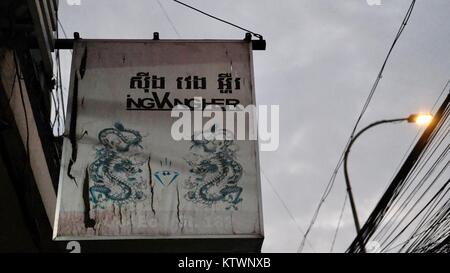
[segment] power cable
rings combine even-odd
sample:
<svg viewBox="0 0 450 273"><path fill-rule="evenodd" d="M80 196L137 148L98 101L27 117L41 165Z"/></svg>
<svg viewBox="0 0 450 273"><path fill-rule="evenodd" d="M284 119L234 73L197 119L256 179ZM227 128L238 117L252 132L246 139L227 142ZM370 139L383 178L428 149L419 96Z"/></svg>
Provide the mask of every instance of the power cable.
<svg viewBox="0 0 450 273"><path fill-rule="evenodd" d="M417 141L420 135L421 131L421 129L418 129L418 131L416 135L411 142L408 148L405 152L397 167L394 173L390 179L391 180L393 179L395 174L400 168L402 163L406 158L412 149L414 145ZM450 79L449 79L444 86L441 92L438 97L435 101L431 109L431 111L432 113L435 109L438 103L444 94L448 87L450 83Z"/></svg>
<svg viewBox="0 0 450 273"><path fill-rule="evenodd" d="M30 135L29 132L29 124L28 115L24 98L23 90L22 85L22 76L20 72L19 71L19 65L17 59L17 52L14 51L13 54L14 61L16 72L16 74L18 78L19 91L21 96L21 103L23 108L25 121L26 129L26 150L28 163L32 162L31 161L30 159L29 142Z"/></svg>
<svg viewBox="0 0 450 273"><path fill-rule="evenodd" d="M9 93L8 104L9 105L13 97L14 92L15 88L15 84L18 76L16 72L14 75L14 76L12 85L10 95Z"/></svg>
<svg viewBox="0 0 450 273"><path fill-rule="evenodd" d="M178 38L181 38L181 36L174 24L165 8L160 1L161 0L157 0L157 2L162 10L167 20L176 34L177 34Z"/></svg>
<svg viewBox="0 0 450 273"><path fill-rule="evenodd" d="M441 181L448 178L448 172L450 164L450 145L448 136L450 132L450 95L448 95L435 115L435 122L431 124L424 133L386 191L369 217L360 234L363 241L367 241L374 237L382 246L382 251L393 250L392 245L397 246L399 241L406 242L399 251L413 252L434 251L450 251L450 238L447 232L450 232L450 214L448 209L449 205L449 182ZM347 251L356 252L361 251L357 242L354 241ZM438 186L442 185L437 192L434 188ZM448 237L449 245L444 244ZM413 223L418 223L414 228Z"/></svg>
<svg viewBox="0 0 450 273"><path fill-rule="evenodd" d="M25 101L23 88L22 85L23 76L19 67L19 63L16 50L13 50L13 58L15 67L15 71L19 87L19 91L24 115L26 131L25 151L27 158L27 162L26 166L28 167L31 172L33 171L31 166L30 143L30 135L29 120L28 113ZM39 225L38 225L33 213L34 209L34 196L32 190L32 182L28 181L25 185L25 190L24 195L29 197L29 202L26 202L27 207L28 207L32 217L34 217L33 220L34 228L38 234L40 233L39 229ZM34 234L31 234L33 240L36 244L39 249L40 247L40 238Z"/></svg>
<svg viewBox="0 0 450 273"><path fill-rule="evenodd" d="M410 5L399 29L385 59L374 83L372 87L360 113L352 130L349 138L335 168L316 209L311 220L302 240L299 250L301 252L304 245L304 241L308 236L316 221L322 206L325 202L333 187L337 176L338 171L342 165L345 152L358 127L358 126L368 107L372 99L383 76L383 73L393 50L405 28L410 18L415 5L416 0L413 0Z"/></svg>
<svg viewBox="0 0 450 273"><path fill-rule="evenodd" d="M375 237L378 241L384 236L392 234L390 229L393 224L399 222L398 219L403 211L413 199L414 195L416 195L435 169L437 165L441 162L445 153L440 155L416 186L412 189L410 193L400 205L397 205L409 189L413 182L413 181L417 179L419 175L435 153L450 131L448 128L444 129L447 132L439 135L443 127L445 122L441 122L436 128L436 132L430 140L431 142L422 153L420 160L410 172L405 181L404 186L402 186L402 191L395 199L390 206L398 208L393 212L394 214L389 218L387 217L389 213L387 211L385 218L387 223L382 227L377 229L381 229ZM448 111L443 116L443 120L446 120L448 116Z"/></svg>
<svg viewBox="0 0 450 273"><path fill-rule="evenodd" d="M62 84L62 75L61 62L60 53L59 49L57 49L55 54L57 66L56 70L57 76L56 89L59 94L60 98L58 100L58 109L60 104L61 103L63 121L62 122L65 127L66 113L64 96L64 92ZM65 38L67 38L67 34L66 33L63 25L58 16L56 18ZM57 38L59 38L59 30L58 28L56 32ZM58 137L61 133L61 131L59 127L58 126ZM58 110L58 119L62 118L61 117L59 113L60 111ZM63 130L64 132L64 127Z"/></svg>
<svg viewBox="0 0 450 273"><path fill-rule="evenodd" d="M295 219L295 218L290 210L287 205L281 197L280 195L274 186L271 181L263 171L261 169L261 172L271 187L271 188L279 200L290 217L292 221L293 221L300 233L304 233L304 231L303 230ZM315 253L315 249L314 248L308 240L307 242L306 242L308 245Z"/></svg>
<svg viewBox="0 0 450 273"><path fill-rule="evenodd" d="M57 19L58 23L61 28L62 31L65 38L67 39L68 36L60 20L59 19L58 17Z"/></svg>
<svg viewBox="0 0 450 273"><path fill-rule="evenodd" d="M222 22L229 25L247 32L250 33L256 37L260 39L264 38L263 37L262 35L245 28L242 27L230 22L215 16L205 12L192 6L177 0L172 0L175 2L191 9L209 17Z"/></svg>
<svg viewBox="0 0 450 273"><path fill-rule="evenodd" d="M341 226L341 222L343 218L344 213L346 206L348 198L348 194L346 191L344 201L342 206L339 218L335 232L333 238L330 249L330 253L332 253L334 249L335 244L337 237L339 231Z"/></svg>

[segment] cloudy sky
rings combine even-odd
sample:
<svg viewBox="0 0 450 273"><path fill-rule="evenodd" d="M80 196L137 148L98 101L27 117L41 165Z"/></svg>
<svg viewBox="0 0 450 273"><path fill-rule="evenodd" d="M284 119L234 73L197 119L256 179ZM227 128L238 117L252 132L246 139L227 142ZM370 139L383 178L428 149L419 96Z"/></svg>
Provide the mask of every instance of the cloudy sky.
<svg viewBox="0 0 450 273"><path fill-rule="evenodd" d="M276 152L262 152L261 158L265 235L264 252L295 252L330 177L373 82L411 1L407 0L381 0L381 5L368 5L366 0L244 0L186 0L185 2L262 34L267 41L267 51L254 51L254 64L257 104L280 104L280 146ZM450 77L450 28L448 24L450 2L446 0L418 1L409 23L392 55L378 89L362 122L361 127L379 119L405 117L412 113L430 111L442 88ZM156 30L162 39L243 39L244 32L194 12L170 0L78 0L81 5L69 5L77 0L60 0L59 18L68 36L77 31L84 38L149 39ZM407 123L380 127L363 136L353 148L349 165L357 207L363 223L386 187L419 129ZM325 252L329 250L345 195L345 185L341 171L305 247L305 251ZM350 209L348 204L334 251L343 252L355 235ZM66 79L69 72L68 52L63 54L63 72Z"/></svg>

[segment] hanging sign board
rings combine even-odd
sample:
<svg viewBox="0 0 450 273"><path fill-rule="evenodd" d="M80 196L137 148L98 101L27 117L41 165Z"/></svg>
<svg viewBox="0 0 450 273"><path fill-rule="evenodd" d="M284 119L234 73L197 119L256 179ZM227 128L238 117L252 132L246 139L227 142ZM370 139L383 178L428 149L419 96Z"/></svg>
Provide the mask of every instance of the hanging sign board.
<svg viewBox="0 0 450 273"><path fill-rule="evenodd" d="M186 106L190 114L197 100L206 105L255 105L253 85L251 43L246 41L153 41L77 40L74 44L69 100L58 193L57 213L54 228L54 240L148 239L175 238L206 239L210 238L255 239L262 243L263 233L258 151L257 140L231 140L214 136L231 133L226 130L217 130L211 125L212 138L196 140L195 135L201 133L204 128L193 125L192 138L177 140L172 133L177 117L172 116L172 109L178 105Z"/></svg>

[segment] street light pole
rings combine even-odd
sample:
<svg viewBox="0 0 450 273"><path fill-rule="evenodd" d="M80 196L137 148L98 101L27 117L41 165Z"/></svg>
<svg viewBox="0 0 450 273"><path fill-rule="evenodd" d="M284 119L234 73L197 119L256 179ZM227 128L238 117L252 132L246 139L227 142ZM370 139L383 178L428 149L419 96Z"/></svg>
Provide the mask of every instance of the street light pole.
<svg viewBox="0 0 450 273"><path fill-rule="evenodd" d="M365 127L352 137L346 150L344 156L344 173L346 185L354 221L357 234L357 241L359 242L362 252L366 252L364 243L360 236L360 230L361 232L360 224L353 195L349 176L348 171L348 157L352 146L358 137L371 128L383 124L389 123L393 123L407 121L411 123L424 124L428 124L432 119L431 115L424 115L414 114L406 118L390 119L382 120L372 123Z"/></svg>

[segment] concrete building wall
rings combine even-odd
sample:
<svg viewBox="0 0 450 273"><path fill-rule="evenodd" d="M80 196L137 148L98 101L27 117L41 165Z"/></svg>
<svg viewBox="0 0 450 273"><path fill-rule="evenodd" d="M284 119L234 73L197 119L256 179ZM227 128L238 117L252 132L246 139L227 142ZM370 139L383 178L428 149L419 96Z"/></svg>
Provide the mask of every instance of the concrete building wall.
<svg viewBox="0 0 450 273"><path fill-rule="evenodd" d="M24 79L20 79L20 85L16 73L16 68L14 59L13 50L7 49L3 49L0 58L0 77L1 83L5 92L18 129L25 149L29 149L29 155L32 171L44 205L50 223L52 226L55 213L56 199L56 194L54 189L45 157L43 147L38 132L35 119L33 114ZM24 110L22 103L22 95L25 106ZM22 86L22 91L21 93L20 86ZM27 135L28 137L28 145L27 142Z"/></svg>

